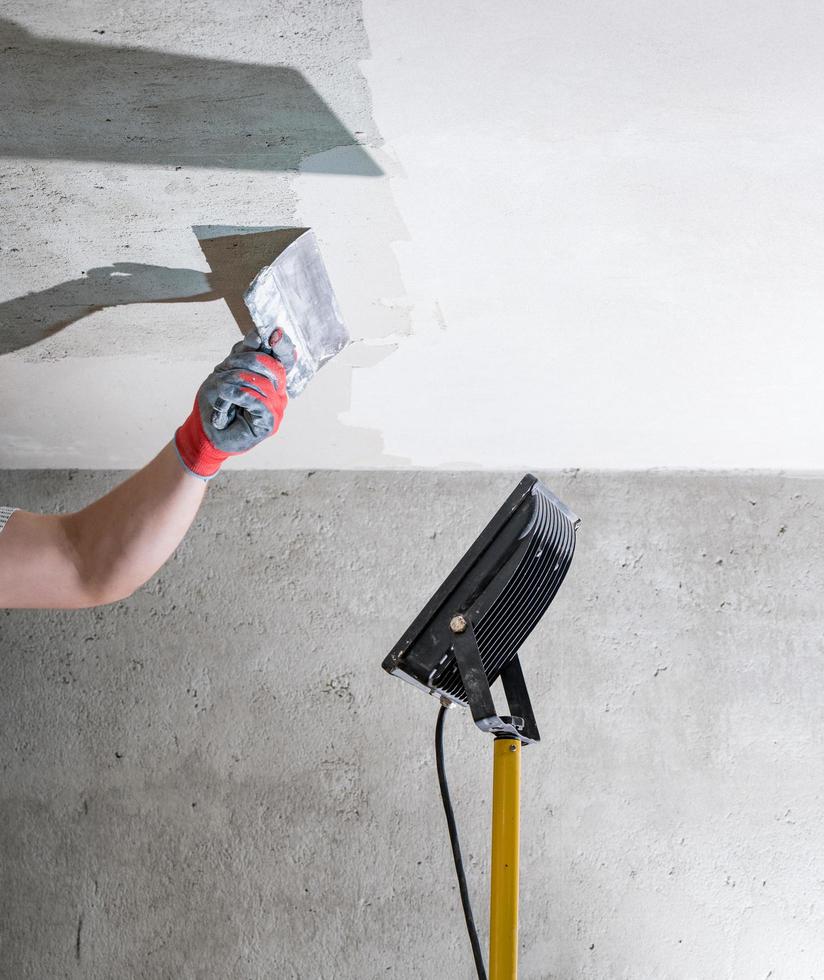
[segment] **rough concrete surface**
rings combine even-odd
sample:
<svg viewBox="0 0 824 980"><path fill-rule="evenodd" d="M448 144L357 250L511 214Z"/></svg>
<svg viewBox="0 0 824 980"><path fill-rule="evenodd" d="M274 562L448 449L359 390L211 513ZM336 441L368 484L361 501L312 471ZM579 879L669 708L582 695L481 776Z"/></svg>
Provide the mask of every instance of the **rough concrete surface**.
<svg viewBox="0 0 824 980"><path fill-rule="evenodd" d="M409 326L391 241L403 236L386 180L367 86L359 64L370 52L358 1L294 0L267 7L249 0L168 3L146 0L126 5L94 0L38 7L15 0L4 4L0 24L0 110L5 121L0 134L0 200L5 222L0 248L0 385L8 398L0 440L0 467L68 466L125 468L140 466L189 411L196 387L241 334L226 303L209 289L210 269L193 228L216 226L239 228L314 227L352 336L364 342L348 352L314 385L311 404L298 400L281 440L258 451L254 466L381 465L384 444L375 424L344 424L354 371L388 355ZM33 422L27 392L38 391L39 415L50 423ZM64 404L73 403L72 425L64 425ZM317 201L319 181L333 197Z"/></svg>
<svg viewBox="0 0 824 980"><path fill-rule="evenodd" d="M195 525L168 565L130 599L96 611L0 613L0 976L13 980L142 978L469 979L472 973L436 784L432 748L436 703L380 671L380 660L519 477L514 473L230 473L215 480ZM824 567L817 552L824 507L824 480L775 475L546 473L545 480L583 519L573 567L553 607L523 653L544 742L524 751L522 926L522 980L793 980L824 975L821 866L824 759L820 746ZM460 711L447 717L447 763L480 927L485 935L490 745ZM12 472L0 473L1 501L51 511L78 507L123 475L114 472Z"/></svg>

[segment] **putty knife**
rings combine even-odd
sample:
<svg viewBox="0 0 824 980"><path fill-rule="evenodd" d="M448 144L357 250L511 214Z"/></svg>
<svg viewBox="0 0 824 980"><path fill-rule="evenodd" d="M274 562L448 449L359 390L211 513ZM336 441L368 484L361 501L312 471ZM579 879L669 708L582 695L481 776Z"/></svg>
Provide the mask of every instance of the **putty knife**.
<svg viewBox="0 0 824 980"><path fill-rule="evenodd" d="M283 250L271 264L265 267L257 274L244 295L244 300L255 326L245 339L245 346L274 355L281 361L286 371L287 391L290 398L298 395L322 366L350 343L350 336L344 323L313 231L309 228ZM225 428L234 418L235 407L230 403L218 398L211 421L219 430Z"/></svg>

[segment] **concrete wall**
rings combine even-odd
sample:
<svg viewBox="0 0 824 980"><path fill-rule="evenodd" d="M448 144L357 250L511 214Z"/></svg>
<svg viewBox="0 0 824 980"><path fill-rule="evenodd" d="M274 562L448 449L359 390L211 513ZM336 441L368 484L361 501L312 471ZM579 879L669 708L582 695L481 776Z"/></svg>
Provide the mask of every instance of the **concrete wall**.
<svg viewBox="0 0 824 980"><path fill-rule="evenodd" d="M379 661L517 479L518 474L276 472L218 477L190 534L167 566L130 600L95 611L1 613L0 975L5 978L300 978L304 980L440 977L472 977L431 756L436 702L381 672ZM605 475L565 472L544 478L582 517L577 557L556 602L523 653L544 741L524 752L523 980L795 979L820 975L824 946L820 879L822 755L820 747L824 567L813 550L824 513L824 480L774 476L677 474ZM457 711L448 717L447 758L478 919L485 933L490 743ZM113 484L117 473L17 471L0 476L1 498L48 510L75 508Z"/></svg>
<svg viewBox="0 0 824 980"><path fill-rule="evenodd" d="M0 248L0 503L47 511L78 507L154 455L189 411L196 386L239 335L224 295L233 268L214 269L200 243L217 229L315 227L351 333L358 340L290 407L280 433L214 483L198 521L172 561L135 597L110 609L73 613L0 613L0 977L5 978L470 978L432 761L434 703L379 673L380 658L515 481L514 470L541 468L583 519L578 558L550 616L525 653L546 741L525 753L524 980L772 980L822 976L820 705L822 477L780 476L780 471L822 473L822 130L822 22L817 5L459 0L294 0L266 6L252 0L68 0L58 5L6 0L0 25L0 204L5 225ZM449 759L479 919L484 930L489 746L463 716L449 716Z"/></svg>

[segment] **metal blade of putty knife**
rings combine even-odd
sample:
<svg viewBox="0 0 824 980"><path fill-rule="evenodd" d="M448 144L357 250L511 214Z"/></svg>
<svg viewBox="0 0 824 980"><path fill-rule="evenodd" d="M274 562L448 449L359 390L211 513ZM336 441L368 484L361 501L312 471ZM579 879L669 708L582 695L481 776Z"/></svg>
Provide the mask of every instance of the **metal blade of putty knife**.
<svg viewBox="0 0 824 980"><path fill-rule="evenodd" d="M244 294L244 300L255 326L258 338L250 337L249 345L273 354L281 359L286 370L287 392L290 397L297 396L320 368L350 343L349 333L344 323L313 230L307 229L281 252L271 264L260 270ZM217 428L224 428L234 416L230 405L219 400L211 419Z"/></svg>

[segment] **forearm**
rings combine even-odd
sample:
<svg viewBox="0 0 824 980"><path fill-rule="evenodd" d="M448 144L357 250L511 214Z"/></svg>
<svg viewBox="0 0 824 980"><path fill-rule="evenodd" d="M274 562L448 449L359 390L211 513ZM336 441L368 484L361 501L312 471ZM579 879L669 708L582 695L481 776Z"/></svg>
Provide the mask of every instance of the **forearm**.
<svg viewBox="0 0 824 980"><path fill-rule="evenodd" d="M150 578L167 560L184 536L196 514L204 496L206 484L186 471L178 460L173 444L169 443L150 463L104 496L79 512L60 518L78 570L78 574L93 604L112 602L130 595Z"/></svg>
<svg viewBox="0 0 824 980"><path fill-rule="evenodd" d="M110 603L130 595L164 564L186 533L202 501L206 484L225 460L244 453L277 431L287 402L285 367L270 353L264 353L246 339L234 345L229 355L207 378L196 395L192 411L174 438L149 464L101 498L74 515L42 515L19 510L12 514L0 541L0 608L78 608ZM228 402L233 410L228 424L218 425L213 415L220 402Z"/></svg>

